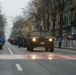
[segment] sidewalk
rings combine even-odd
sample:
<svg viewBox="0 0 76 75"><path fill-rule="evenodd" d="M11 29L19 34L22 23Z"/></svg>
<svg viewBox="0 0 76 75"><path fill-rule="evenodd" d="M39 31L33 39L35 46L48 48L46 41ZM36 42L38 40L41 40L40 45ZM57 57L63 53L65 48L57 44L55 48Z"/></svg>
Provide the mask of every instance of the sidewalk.
<svg viewBox="0 0 76 75"><path fill-rule="evenodd" d="M76 40L70 40L66 41L62 41L62 43L61 48L64 49L72 50L76 50ZM59 47L59 42L58 41L54 41L54 47L57 48Z"/></svg>
<svg viewBox="0 0 76 75"><path fill-rule="evenodd" d="M56 47L53 49L65 50L75 51L76 49L64 48L60 48Z"/></svg>

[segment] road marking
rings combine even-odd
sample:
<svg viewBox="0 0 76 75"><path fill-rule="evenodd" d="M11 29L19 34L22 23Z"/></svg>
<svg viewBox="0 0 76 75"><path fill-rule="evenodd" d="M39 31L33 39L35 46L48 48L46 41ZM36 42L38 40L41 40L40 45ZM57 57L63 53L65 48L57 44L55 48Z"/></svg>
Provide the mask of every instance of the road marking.
<svg viewBox="0 0 76 75"><path fill-rule="evenodd" d="M13 55L13 53L9 47L8 48L8 49L11 55Z"/></svg>
<svg viewBox="0 0 76 75"><path fill-rule="evenodd" d="M49 55L43 54L45 55L35 54L37 55L33 54L35 55L29 54L31 55L28 54L24 55L0 55L0 59L6 60L4 59L11 60L15 60L13 59L20 60L28 60L26 59L35 60L41 59L44 60L76 60L76 55L65 55L67 56L63 55Z"/></svg>
<svg viewBox="0 0 76 75"><path fill-rule="evenodd" d="M66 56L62 56L62 57L73 60L76 60L76 58L74 58Z"/></svg>
<svg viewBox="0 0 76 75"><path fill-rule="evenodd" d="M20 64L16 64L16 66L18 70L19 71L23 71L22 66L21 68Z"/></svg>

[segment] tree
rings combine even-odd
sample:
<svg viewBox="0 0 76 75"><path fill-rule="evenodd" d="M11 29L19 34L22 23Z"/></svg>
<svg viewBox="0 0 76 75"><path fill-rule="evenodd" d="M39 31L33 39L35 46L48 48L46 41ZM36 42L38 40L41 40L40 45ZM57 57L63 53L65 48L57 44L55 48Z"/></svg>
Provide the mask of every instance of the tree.
<svg viewBox="0 0 76 75"><path fill-rule="evenodd" d="M30 10L31 11L30 14L31 15L35 17L35 21L36 23L40 23L40 25L42 21L44 26L44 30L45 30L49 31L50 23L50 16L52 19L54 24L53 25L53 35L55 35L55 31L54 33L55 29L55 23L57 11L57 6L55 1L57 0L52 1L54 0L35 0L31 3L30 7L31 5Z"/></svg>
<svg viewBox="0 0 76 75"><path fill-rule="evenodd" d="M63 24L63 12L65 5L65 4L64 0L59 0L61 1L57 0L58 6L58 11L60 14L60 23L59 32L59 36L62 36L62 32L63 28L62 30Z"/></svg>
<svg viewBox="0 0 76 75"><path fill-rule="evenodd" d="M0 36L4 38L5 38L5 33L4 28L6 23L6 19L4 14L2 14L2 9L1 11L2 8L0 4Z"/></svg>
<svg viewBox="0 0 76 75"><path fill-rule="evenodd" d="M33 2L32 0L30 7L31 5L29 12L30 10L30 15L34 16L34 17L36 24L40 25L43 21L44 26L44 30L48 29L46 30L48 30L49 26L49 13L47 11L46 6L47 8L46 3L48 1L44 0L34 0ZM47 3L47 5L48 5L48 4ZM47 15L47 16L46 17L46 15ZM48 26L47 27L47 25L48 25Z"/></svg>
<svg viewBox="0 0 76 75"><path fill-rule="evenodd" d="M39 25L43 22L44 30L45 30L49 31L50 23L50 17L53 21L53 31L52 32L54 37L55 35L55 25L56 17L59 12L60 16L60 22L59 31L59 35L62 36L62 32L63 18L63 13L64 7L65 5L64 0L33 0L30 4L29 6L30 10L29 8L29 13L32 18L30 19L34 18L34 22Z"/></svg>
<svg viewBox="0 0 76 75"><path fill-rule="evenodd" d="M24 27L23 18L21 16L17 16L15 19L15 22L13 22L13 26L12 33L10 37L13 38L14 38L18 35L22 35L21 29Z"/></svg>

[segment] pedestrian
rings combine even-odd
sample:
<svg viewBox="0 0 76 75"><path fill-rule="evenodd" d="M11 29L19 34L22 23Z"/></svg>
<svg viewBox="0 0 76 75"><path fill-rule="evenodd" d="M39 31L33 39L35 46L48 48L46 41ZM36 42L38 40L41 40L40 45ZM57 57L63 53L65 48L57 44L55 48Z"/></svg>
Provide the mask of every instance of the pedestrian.
<svg viewBox="0 0 76 75"><path fill-rule="evenodd" d="M0 49L3 49L3 46L5 42L5 41L0 35Z"/></svg>
<svg viewBox="0 0 76 75"><path fill-rule="evenodd" d="M58 39L59 43L59 48L61 48L62 40L62 39L59 35Z"/></svg>
<svg viewBox="0 0 76 75"><path fill-rule="evenodd" d="M5 39L2 38L2 47L5 43Z"/></svg>

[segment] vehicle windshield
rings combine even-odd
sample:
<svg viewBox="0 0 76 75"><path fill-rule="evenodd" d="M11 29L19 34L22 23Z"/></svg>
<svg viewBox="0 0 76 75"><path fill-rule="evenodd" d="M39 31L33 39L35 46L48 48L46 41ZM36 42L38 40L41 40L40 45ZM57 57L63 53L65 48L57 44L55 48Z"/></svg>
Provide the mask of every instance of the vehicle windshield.
<svg viewBox="0 0 76 75"><path fill-rule="evenodd" d="M40 32L31 32L30 36L40 37L38 36L40 36Z"/></svg>
<svg viewBox="0 0 76 75"><path fill-rule="evenodd" d="M47 32L41 32L41 36L46 37L51 37L51 33Z"/></svg>
<svg viewBox="0 0 76 75"><path fill-rule="evenodd" d="M31 32L31 36L40 37L38 36L49 37L52 35L48 32Z"/></svg>

